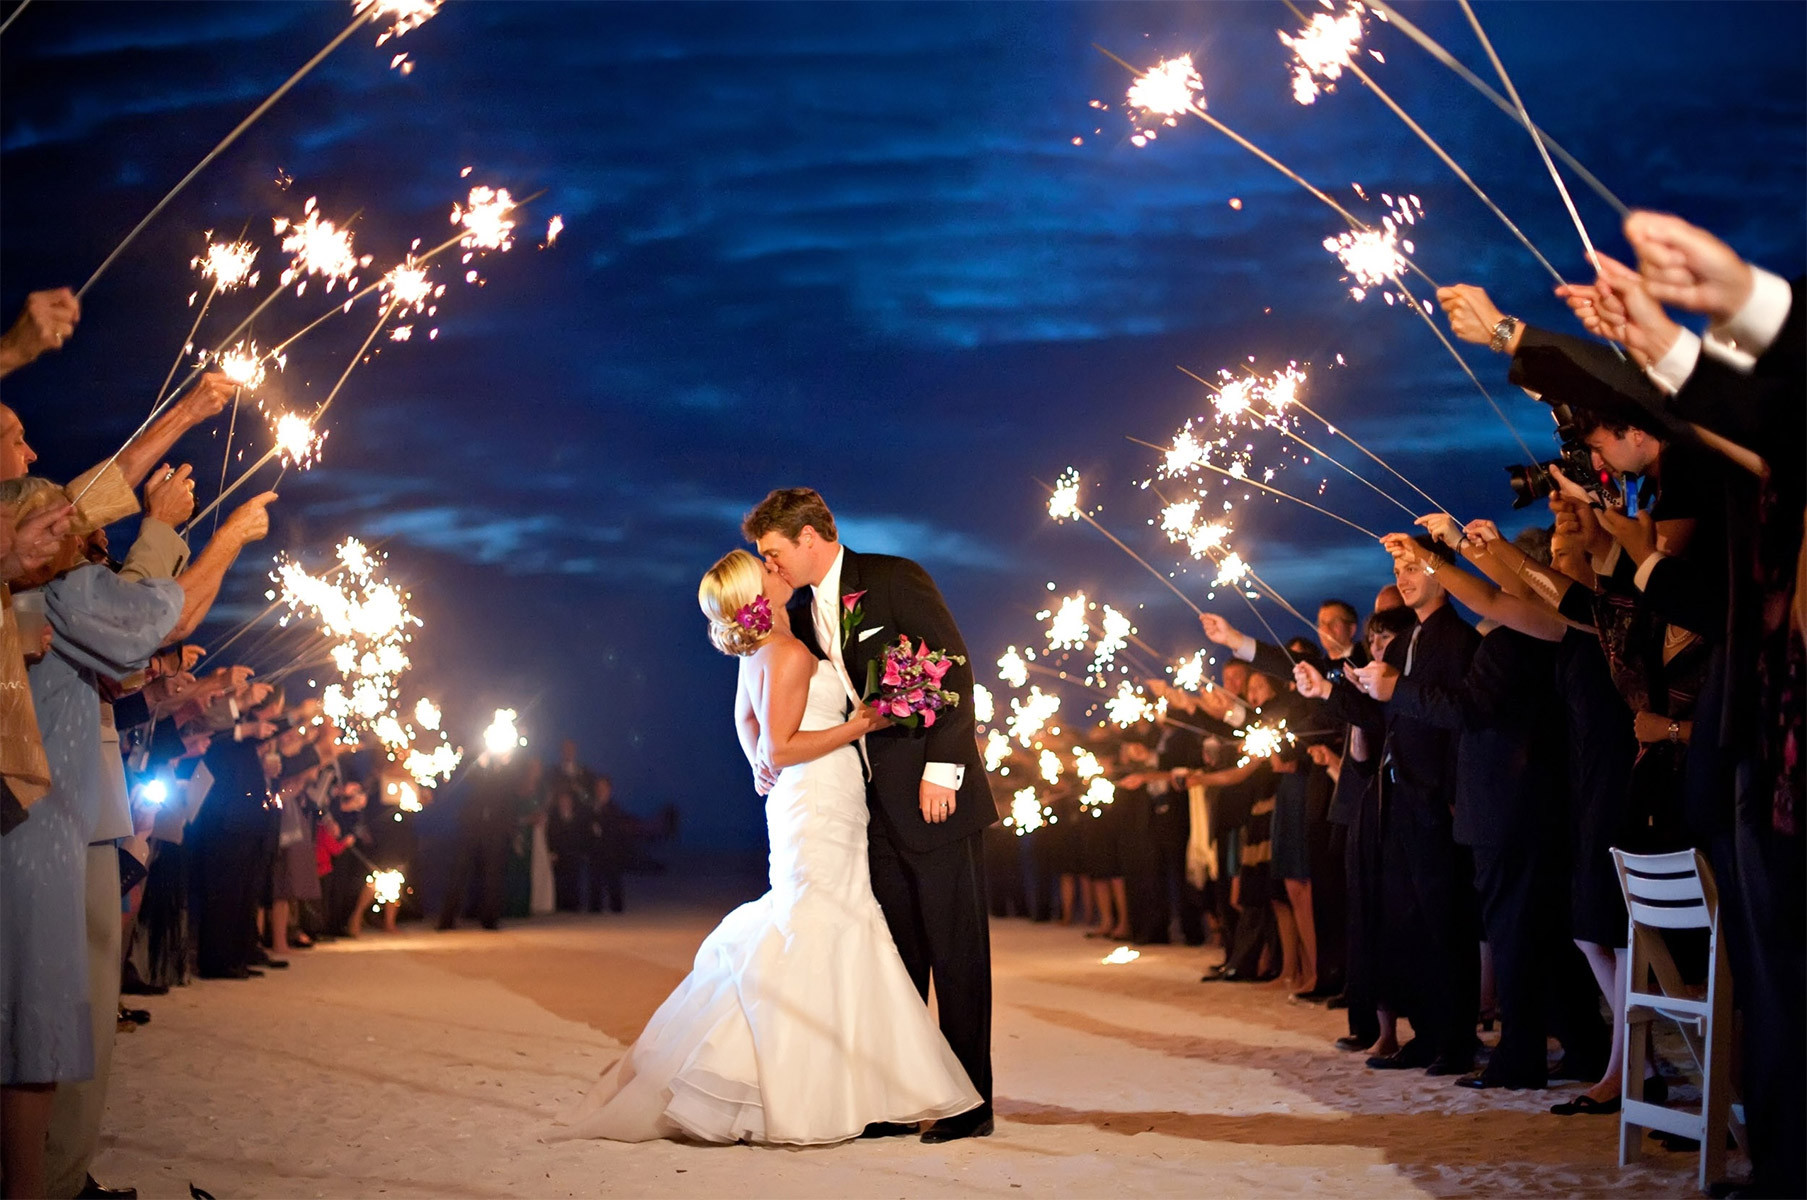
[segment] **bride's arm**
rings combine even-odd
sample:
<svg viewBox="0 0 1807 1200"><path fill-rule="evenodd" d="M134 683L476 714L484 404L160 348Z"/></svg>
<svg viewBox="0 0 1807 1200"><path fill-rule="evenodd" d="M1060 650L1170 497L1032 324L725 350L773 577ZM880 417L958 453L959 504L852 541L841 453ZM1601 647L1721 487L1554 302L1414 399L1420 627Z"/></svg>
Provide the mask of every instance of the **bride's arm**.
<svg viewBox="0 0 1807 1200"><path fill-rule="evenodd" d="M737 679L734 717L738 739L750 766L757 768L757 751L760 734L760 724L753 700L749 693L747 660L743 659Z"/></svg>
<svg viewBox="0 0 1807 1200"><path fill-rule="evenodd" d="M817 660L798 644L774 647L768 665L763 710L756 714L766 752L765 758L776 770L819 758L888 723L862 704L850 719L829 729L805 732L799 729L806 708L809 686Z"/></svg>

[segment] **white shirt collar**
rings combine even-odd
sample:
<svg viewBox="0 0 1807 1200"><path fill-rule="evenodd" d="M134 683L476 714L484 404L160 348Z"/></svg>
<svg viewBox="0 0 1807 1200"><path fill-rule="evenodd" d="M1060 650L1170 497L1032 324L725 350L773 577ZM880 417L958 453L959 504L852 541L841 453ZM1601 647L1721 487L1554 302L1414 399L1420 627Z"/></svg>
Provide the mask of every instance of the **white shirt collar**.
<svg viewBox="0 0 1807 1200"><path fill-rule="evenodd" d="M836 556L821 581L814 589L815 603L832 613L839 603L839 589L845 553L845 547L838 547Z"/></svg>

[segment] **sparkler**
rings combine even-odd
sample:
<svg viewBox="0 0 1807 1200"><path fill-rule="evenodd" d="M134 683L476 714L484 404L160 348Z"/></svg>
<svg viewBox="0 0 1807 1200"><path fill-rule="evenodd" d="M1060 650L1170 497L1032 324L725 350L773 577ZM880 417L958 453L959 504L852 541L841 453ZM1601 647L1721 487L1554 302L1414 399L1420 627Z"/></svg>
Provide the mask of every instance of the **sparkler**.
<svg viewBox="0 0 1807 1200"><path fill-rule="evenodd" d="M1575 205L1564 180L1553 162L1543 137L1530 117L1521 97L1479 21L1468 0L1459 0L1461 7L1514 106L1522 123L1529 132L1541 158L1559 193L1583 244L1587 262L1591 267L1597 263L1597 256L1587 229Z"/></svg>
<svg viewBox="0 0 1807 1200"><path fill-rule="evenodd" d="M423 752L417 749L409 752L404 762L404 768L422 786L431 786L435 779L449 779L461 761L462 753L443 742L431 752Z"/></svg>
<svg viewBox="0 0 1807 1200"><path fill-rule="evenodd" d="M525 747L528 739L519 735L516 725L516 711L512 709L497 709L492 722L482 733L487 753L500 756L510 752L518 746Z"/></svg>
<svg viewBox="0 0 1807 1200"><path fill-rule="evenodd" d="M1379 540L1379 535L1352 521L1303 499L1247 477L1246 473L1238 473L1201 459L1193 468L1209 471L1262 491L1294 502L1330 518L1374 540ZM1159 452L1164 452L1162 447L1138 438L1130 437L1131 441Z"/></svg>
<svg viewBox="0 0 1807 1200"><path fill-rule="evenodd" d="M1344 14L1334 18L1324 13L1315 14L1296 38L1280 32L1280 40L1293 50L1299 64L1295 69L1295 99L1304 105L1314 101L1317 93L1316 78L1334 82L1346 68L1395 114L1475 195L1558 283L1564 282L1561 275L1515 223L1499 207L1472 178L1355 60L1354 52L1362 34L1361 4L1352 4ZM1285 0L1289 10L1302 20L1305 15L1289 0Z"/></svg>
<svg viewBox="0 0 1807 1200"><path fill-rule="evenodd" d="M367 876L367 881L372 884L374 891L373 903L378 907L400 902L405 881L403 871L390 869L376 871Z"/></svg>
<svg viewBox="0 0 1807 1200"><path fill-rule="evenodd" d="M1195 99L1188 96L1183 109L1202 120L1306 190L1333 210L1358 232L1370 232L1371 227L1303 177L1205 111L1201 97ZM1402 292L1411 301L1410 307L1427 325L1494 410L1527 455L1531 453L1501 409L1458 351L1437 326L1404 283L1396 278ZM1172 105L1177 97L1170 86L1154 90L1155 104ZM1437 282L1406 258L1404 265L1422 278L1432 288L1438 287ZM1101 47L1096 48L1132 72L1136 70L1131 64ZM1162 113L1162 108L1152 108L1149 112ZM1161 71L1167 66L1162 63L1154 70ZM1146 76L1138 76L1140 84Z"/></svg>
<svg viewBox="0 0 1807 1200"><path fill-rule="evenodd" d="M1184 691L1196 692L1208 686L1204 678L1204 671L1209 654L1207 650L1202 649L1193 655L1183 659L1175 665L1173 672L1173 685Z"/></svg>
<svg viewBox="0 0 1807 1200"><path fill-rule="evenodd" d="M992 721L995 715L995 700L990 690L975 681L972 687L972 709L975 721L981 724L986 724Z"/></svg>
<svg viewBox="0 0 1807 1200"><path fill-rule="evenodd" d="M1041 805L1034 786L1021 788L1013 794L1011 816L1003 823L1013 827L1018 836L1024 836L1057 820L1051 808Z"/></svg>
<svg viewBox="0 0 1807 1200"><path fill-rule="evenodd" d="M1074 754L1075 774L1079 779L1089 781L1102 775L1104 770L1096 757L1091 751L1084 748L1076 748Z"/></svg>
<svg viewBox="0 0 1807 1200"><path fill-rule="evenodd" d="M1119 538L1107 530L1092 516L1082 510L1075 508L1072 514L1084 521L1105 537L1157 579L1172 592L1197 615L1202 615L1202 610L1189 598L1168 578L1151 565Z"/></svg>
<svg viewBox="0 0 1807 1200"><path fill-rule="evenodd" d="M1114 803L1115 786L1107 779L1101 776L1091 780L1085 792L1080 798L1080 802L1094 818L1101 816L1103 808Z"/></svg>
<svg viewBox="0 0 1807 1200"><path fill-rule="evenodd" d="M1078 519L1084 515L1079 506L1080 479L1076 469L1069 467L1057 478L1048 503L1049 514L1058 524L1070 519Z"/></svg>
<svg viewBox="0 0 1807 1200"><path fill-rule="evenodd" d="M1051 784L1057 783L1063 771L1063 765L1058 755L1051 749L1042 749L1038 761L1039 772L1046 783Z"/></svg>
<svg viewBox="0 0 1807 1200"><path fill-rule="evenodd" d="M1125 965L1139 959L1141 952L1128 946L1119 946L1099 961L1104 965Z"/></svg>
<svg viewBox="0 0 1807 1200"><path fill-rule="evenodd" d="M4 33L19 16L32 0L20 0L11 13L8 14L4 20L0 22L0 34Z"/></svg>
<svg viewBox="0 0 1807 1200"><path fill-rule="evenodd" d="M998 772L1000 767L1011 752L1010 738L1000 730L994 728L988 731L984 751L985 770L992 773Z"/></svg>
<svg viewBox="0 0 1807 1200"><path fill-rule="evenodd" d="M1117 652L1126 648L1136 631L1131 621L1109 605L1105 605L1102 610L1102 631L1094 646L1094 656L1091 668L1093 674L1102 674L1114 661Z"/></svg>
<svg viewBox="0 0 1807 1200"><path fill-rule="evenodd" d="M1062 706L1059 695L1042 692L1039 686L1032 686L1026 698L1011 697L1012 716L1006 722L1009 735L1025 748L1029 748L1036 737Z"/></svg>
<svg viewBox="0 0 1807 1200"><path fill-rule="evenodd" d="M1063 598L1058 609L1051 611L1045 610L1036 614L1038 620L1049 620L1048 640L1050 649L1074 649L1085 645L1089 639L1089 625L1086 615L1087 599L1083 591Z"/></svg>
<svg viewBox="0 0 1807 1200"><path fill-rule="evenodd" d="M1516 122L1523 124L1526 118L1515 105L1484 82L1432 38L1380 0L1365 0L1367 7L1375 10L1391 25L1397 28L1449 69L1463 79ZM1532 123L1530 130L1622 218L1629 216L1630 208L1545 131Z"/></svg>
<svg viewBox="0 0 1807 1200"><path fill-rule="evenodd" d="M274 218L274 232L282 236L281 249L292 255L291 265L279 276L283 287L299 279L296 294L302 295L308 278L315 275L324 276L328 293L341 280L348 280L348 290L357 290L356 273L373 261L370 255L358 256L353 247L353 234L322 218L317 206L317 198L311 197L305 202L303 219L298 223L284 217Z"/></svg>
<svg viewBox="0 0 1807 1200"><path fill-rule="evenodd" d="M284 95L317 67L360 28L382 16L397 16L397 21L383 40L416 27L436 12L438 5L426 0L357 0L353 21L263 101L213 148L169 191L111 252L77 293L78 299L84 296L143 231L194 178L231 145ZM404 26L403 9L408 13Z"/></svg>
<svg viewBox="0 0 1807 1200"><path fill-rule="evenodd" d="M1237 765L1243 766L1254 760L1272 757L1282 752L1286 746L1293 744L1297 740L1286 728L1286 721L1283 719L1272 726L1252 721L1246 728L1236 731L1242 742L1242 756Z"/></svg>
<svg viewBox="0 0 1807 1200"><path fill-rule="evenodd" d="M1027 665L1015 646L1010 646L997 661L999 677L1002 681L1014 688L1021 688L1027 681Z"/></svg>
<svg viewBox="0 0 1807 1200"><path fill-rule="evenodd" d="M1149 702L1139 689L1126 680L1119 682L1118 691L1104 704L1110 720L1120 727L1128 727L1143 721L1157 720L1165 711L1164 702Z"/></svg>

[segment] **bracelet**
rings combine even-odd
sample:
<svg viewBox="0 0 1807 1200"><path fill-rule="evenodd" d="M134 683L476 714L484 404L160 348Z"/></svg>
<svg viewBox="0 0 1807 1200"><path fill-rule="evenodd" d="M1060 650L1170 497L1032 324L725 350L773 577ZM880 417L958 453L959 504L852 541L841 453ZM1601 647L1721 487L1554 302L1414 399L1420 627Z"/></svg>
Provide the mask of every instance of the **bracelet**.
<svg viewBox="0 0 1807 1200"><path fill-rule="evenodd" d="M1496 353L1504 352L1511 339L1517 330L1519 323L1515 317L1505 316L1495 325L1489 344L1489 349Z"/></svg>

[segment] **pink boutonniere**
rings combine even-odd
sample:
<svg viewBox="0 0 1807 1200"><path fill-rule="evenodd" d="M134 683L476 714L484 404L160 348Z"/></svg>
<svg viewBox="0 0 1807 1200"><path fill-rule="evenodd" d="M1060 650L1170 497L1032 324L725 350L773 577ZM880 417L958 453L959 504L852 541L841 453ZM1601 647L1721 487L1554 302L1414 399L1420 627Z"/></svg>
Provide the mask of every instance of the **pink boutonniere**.
<svg viewBox="0 0 1807 1200"><path fill-rule="evenodd" d="M841 638L843 645L847 643L855 629L863 619L863 608L861 602L866 590L844 594L841 598L843 610L841 618Z"/></svg>

